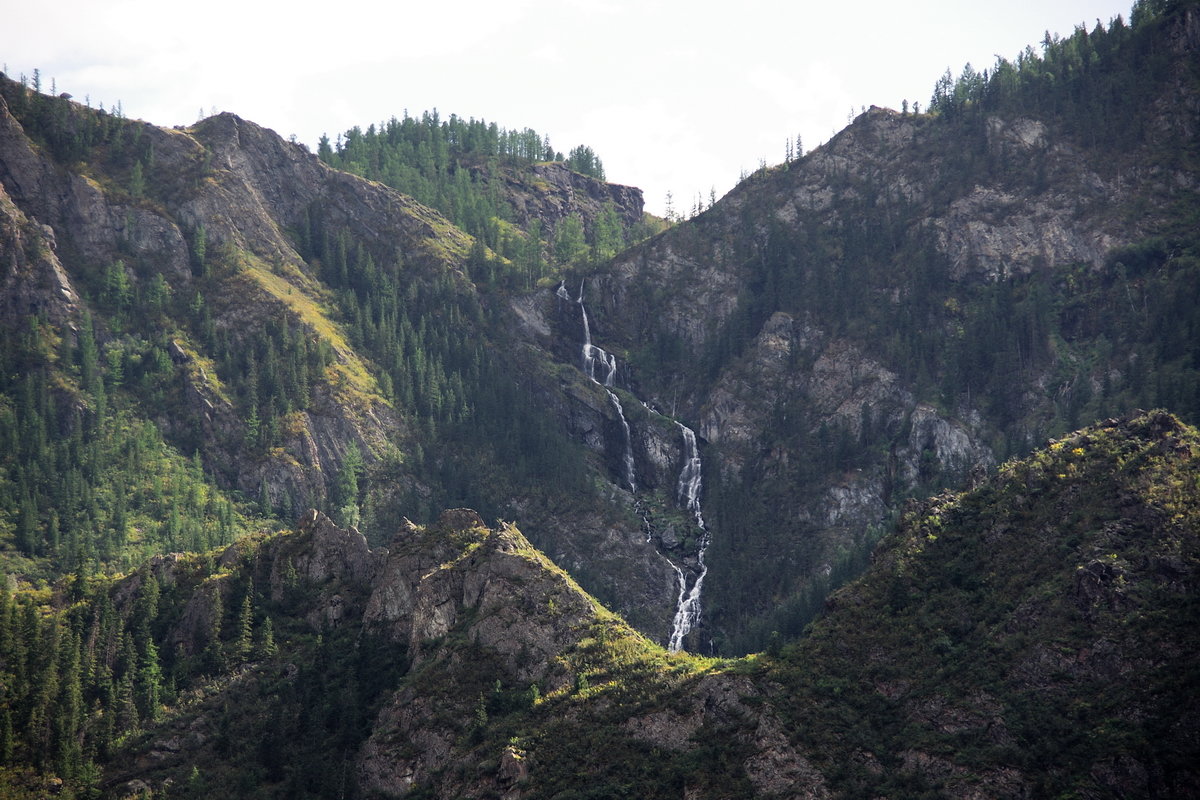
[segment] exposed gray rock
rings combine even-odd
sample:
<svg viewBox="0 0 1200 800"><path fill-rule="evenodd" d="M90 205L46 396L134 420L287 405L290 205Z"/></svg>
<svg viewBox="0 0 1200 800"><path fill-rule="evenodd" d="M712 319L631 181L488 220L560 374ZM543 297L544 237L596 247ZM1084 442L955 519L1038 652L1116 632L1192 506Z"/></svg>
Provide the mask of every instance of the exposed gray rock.
<svg viewBox="0 0 1200 800"><path fill-rule="evenodd" d="M602 181L574 172L558 161L533 165L534 182L518 177L501 168L495 174L481 168L476 171L490 184L499 183L502 187L501 191L513 208L516 222L526 230L534 219L542 224L543 238L551 242L561 222L572 214L578 216L588 234L592 231L596 220L606 204L611 204L622 224L628 230L639 224L643 215L643 197L640 189Z"/></svg>

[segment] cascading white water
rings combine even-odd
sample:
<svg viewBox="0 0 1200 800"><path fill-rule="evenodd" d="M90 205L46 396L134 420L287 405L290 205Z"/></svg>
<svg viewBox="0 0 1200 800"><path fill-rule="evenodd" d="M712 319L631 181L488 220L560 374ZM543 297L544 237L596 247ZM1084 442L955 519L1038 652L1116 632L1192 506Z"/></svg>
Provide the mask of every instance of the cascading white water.
<svg viewBox="0 0 1200 800"><path fill-rule="evenodd" d="M583 370L588 377L606 387L613 387L617 367L615 356L592 344L589 321L584 302L584 284L581 283L580 293L576 302L580 307L584 332L584 342L582 348L582 360ZM604 372L603 377L598 377L596 373L596 365L598 361L603 366Z"/></svg>
<svg viewBox="0 0 1200 800"><path fill-rule="evenodd" d="M679 504L692 513L701 532L701 538L697 556L699 571L693 585L688 589L683 571L676 567L680 582L680 591L668 646L669 651L676 652L682 649L684 639L699 621L701 610L700 600L703 582L707 573L705 554L711 538L704 522L700 502L702 467L694 431L681 423L676 422L682 433L684 445L684 463L680 473L677 490Z"/></svg>
<svg viewBox="0 0 1200 800"><path fill-rule="evenodd" d="M705 528L699 499L701 490L702 468L697 442L694 431L681 423L676 422L682 433L684 444L684 462L679 478L677 490L678 500L685 509L694 512L697 523L701 529Z"/></svg>
<svg viewBox="0 0 1200 800"><path fill-rule="evenodd" d="M589 378L604 387L623 429L624 447L623 463L625 470L625 478L631 492L637 492L635 465L633 454L631 430L618 397L612 389L617 371L616 357L601 348L592 344L589 320L584 302L584 293L585 283L581 282L580 292L576 302L580 308L584 333L584 341L582 347L582 369ZM571 301L563 282L556 293L560 298ZM597 375L597 364L601 365L603 375Z"/></svg>
<svg viewBox="0 0 1200 800"><path fill-rule="evenodd" d="M703 518L700 501L702 485L702 466L694 430L676 422L682 433L684 459L677 486L677 503L692 514L702 534L697 555L698 571L694 582L689 588L686 571L663 553L664 558L678 576L679 592L668 647L672 653L682 649L685 638L699 622L701 611L700 601L703 583L707 573L705 554L711 539ZM589 378L604 388L623 427L625 448L624 455L625 477L631 491L637 493L635 464L633 455L631 431L618 396L612 390L617 370L616 357L592 343L590 323L584 302L585 281L581 283L578 297L572 301L563 281L555 293L561 299L578 304L583 324L582 369ZM646 527L647 542L651 542L652 528L636 498L635 503ZM659 414L642 400L643 406L652 413ZM601 374L596 374L599 363Z"/></svg>
<svg viewBox="0 0 1200 800"><path fill-rule="evenodd" d="M625 476L631 492L637 492L635 476L635 465L632 447L631 429L624 415L623 408L617 395L610 389L605 389L623 427L624 441L624 458Z"/></svg>

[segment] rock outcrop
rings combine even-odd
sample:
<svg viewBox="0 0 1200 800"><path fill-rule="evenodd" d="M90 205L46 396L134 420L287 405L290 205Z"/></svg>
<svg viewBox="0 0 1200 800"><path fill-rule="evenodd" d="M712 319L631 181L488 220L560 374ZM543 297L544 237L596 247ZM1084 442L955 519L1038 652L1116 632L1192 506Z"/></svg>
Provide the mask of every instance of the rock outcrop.
<svg viewBox="0 0 1200 800"><path fill-rule="evenodd" d="M544 240L552 241L560 223L569 216L577 215L589 236L606 205L611 205L623 227L630 231L642 222L644 203L641 189L599 180L573 171L560 161L532 165L532 179L500 167L498 174L484 173L486 182L500 182L501 193L513 208L516 223L526 230L535 219L541 224Z"/></svg>
<svg viewBox="0 0 1200 800"><path fill-rule="evenodd" d="M808 637L772 653L729 662L665 653L597 604L510 525L490 530L473 510L450 510L429 526L406 525L386 548L371 550L355 531L339 529L315 511L303 517L297 531L228 548L206 578L187 560L162 559L114 586L115 606L127 614L152 573L165 588L167 638L184 654L204 646L216 613L236 600L254 575L274 599L267 607L282 635L279 654L250 660L122 749L110 774L113 787L152 786L198 762L217 774L222 762L276 758L271 749L220 752L229 717L288 718L274 706L313 670L311 638L318 632L363 651L392 645L394 673L353 740L343 740L340 767L368 797L418 792L436 798L539 797L574 791L617 795L723 798L909 797L916 788L947 798L1022 797L1044 790L1188 797L1200 783L1195 755L1200 716L1186 675L1197 654L1192 606L1198 583L1200 495L1178 476L1195 474L1200 435L1166 413L1153 412L1077 431L965 491L911 504L864 576L835 594ZM381 664L366 661L352 681L372 682ZM285 790L282 782L260 787L271 797ZM359 657L347 652L338 670Z"/></svg>

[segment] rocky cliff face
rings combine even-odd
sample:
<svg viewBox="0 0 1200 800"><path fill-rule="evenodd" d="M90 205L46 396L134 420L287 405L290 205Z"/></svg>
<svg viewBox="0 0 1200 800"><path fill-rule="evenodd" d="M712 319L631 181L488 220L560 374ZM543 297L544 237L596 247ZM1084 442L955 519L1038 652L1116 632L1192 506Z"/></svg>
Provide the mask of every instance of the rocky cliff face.
<svg viewBox="0 0 1200 800"><path fill-rule="evenodd" d="M228 483L257 496L263 484L272 502L323 499L349 442L356 442L370 458L401 425L376 392L361 363L320 309L321 290L286 234L313 202L323 202L351 228L375 228L400 246L451 260L466 248L429 213L397 194L323 167L314 157L265 130L228 114L211 119L189 133L123 121L115 123L154 159L144 178L154 197L132 196L98 169L95 178L65 170L31 140L0 101L0 175L8 217L18 229L24 220L24 241L9 240L5 323L18 328L22 314L37 313L55 326L78 314L72 281L84 281L95 296L106 267L119 260L133 270L133 292L143 292L155 275L163 276L170 297L205 296L215 331L236 342L269 322L285 320L330 345L336 361L329 386L317 388L317 402L291 420L282 452L262 460L244 451L244 415L234 407L193 337L177 335L172 351L184 389L187 414L159 418L164 428L198 438L209 468ZM201 284L194 268L196 236L203 230L209 259L221 273ZM101 329L101 343L113 334Z"/></svg>
<svg viewBox="0 0 1200 800"><path fill-rule="evenodd" d="M134 339L166 351L172 370L166 404L138 409L184 451L200 450L205 468L219 482L289 517L308 504L334 510L333 487L352 444L370 467L385 453L392 461L378 488L363 475L363 496L390 515L421 514L412 501L452 493L442 480L452 456L402 400L383 397L380 368L395 371L396 355L370 357L346 328L356 320L339 307L328 283L334 268L313 255L337 251L331 240L387 269L402 269L413 338L429 335L418 314L444 315L444 295L433 308L417 310L413 293L431 285L478 310L479 296L461 269L471 240L436 214L395 191L327 167L302 148L231 114L216 115L189 129L165 130L75 106L64 99L39 97L8 81L4 91L32 127L28 132L0 97L0 201L3 213L4 292L2 325L15 337L35 315L67 354L77 343L81 314L89 313L102 352ZM652 548L646 548L639 524L619 497L589 495L574 503L546 503L535 486L515 486L497 512L521 519L537 538L604 594L665 641L674 607L674 571ZM270 448L255 445L251 399L229 384L246 376L225 373L214 345L234 353L262 350L263 332L280 329L304 339L310 359L323 348L331 362L275 426L277 440ZM519 225L539 220L547 236L567 215L578 214L587 226L608 206L627 227L641 222L641 192L588 178L557 164L543 164L527 175L495 174L520 217ZM471 341L472 359L512 363L503 379L537 385L544 424L598 439L613 435L612 411L602 394L576 387L593 407L559 417L567 406L545 361L510 351L503 329L485 331L478 319L454 326L455 334ZM114 305L107 284L115 264L122 264L127 296L141 298L160 281L167 304L134 325ZM425 374L417 389L438 398L450 379L443 351L436 385ZM430 352L413 353L412 343L399 356L430 363ZM69 363L62 363L62 386L78 382ZM71 149L87 134L92 148ZM132 191L134 167L142 179ZM361 272L343 280L367 281ZM377 529L377 514L363 521Z"/></svg>
<svg viewBox="0 0 1200 800"><path fill-rule="evenodd" d="M79 313L78 295L56 254L57 244L53 229L41 227L27 217L4 190L0 187L0 249L8 258L4 275L2 315L10 335L16 332L22 322L40 318L58 330L69 330L78 323Z"/></svg>
<svg viewBox="0 0 1200 800"><path fill-rule="evenodd" d="M498 175L486 175L488 183L498 182L502 186L501 193L513 208L517 224L527 231L534 219L541 223L544 239L551 241L561 222L571 215L577 215L589 236L605 205L611 205L625 229L632 230L641 223L644 211L644 200L640 189L598 180L573 171L560 162L539 163L531 166L532 177L501 168Z"/></svg>
<svg viewBox="0 0 1200 800"><path fill-rule="evenodd" d="M1159 44L1172 53L1153 92L1162 94L1135 147L1113 153L1051 118L983 113L954 120L871 108L825 145L795 162L755 174L707 212L625 253L586 281L592 338L619 361L616 387L695 428L702 441L707 506L714 527L709 600L719 642L750 625L790 627L776 614L781 599L829 576L850 551L860 550L900 498L962 483L1073 422L1083 404L1104 413L1168 399L1146 396L1134 374L1158 346L1149 340L1112 349L1108 323L1075 325L1115 290L1137 293L1134 263L1160 265L1162 276L1184 264L1165 254L1142 260L1145 243L1174 229L1175 210L1193 204L1200 185L1187 149L1188 115L1173 109L1197 104L1190 68L1197 17L1192 9L1165 22ZM520 304L523 334L565 363L579 358L562 344L580 340L577 311L548 293ZM655 427L643 418L633 422L634 460L647 492L667 484L677 455L663 457ZM604 454L612 482L620 487L620 436L599 434L604 397L590 397L591 422L577 426L579 437ZM1001 342L1000 326L1017 322L1008 310L1019 306L1025 333ZM566 418L586 416L577 402Z"/></svg>
<svg viewBox="0 0 1200 800"><path fill-rule="evenodd" d="M490 531L474 511L452 509L427 528L408 524L385 549L370 550L358 532L339 529L316 511L304 516L293 533L231 547L216 560L217 571L206 578L196 573L196 564L174 558L160 559L114 588L118 607L129 614L150 575L182 605L163 637L182 658L210 648L211 630L249 579L262 586L266 611L281 632L292 628L283 608L296 607L309 630L397 643L408 675L389 689L356 752L343 757L356 764L358 796L394 796L418 789L440 797L531 796L544 781L575 780L577 768L602 778L613 765L600 750L559 761L558 750L570 740L558 727L595 729L613 746L662 749L664 762L682 763L695 755L705 735L729 736L737 749L737 768L757 794L805 798L827 797L823 778L788 739L782 719L762 700L762 690L750 679L700 668L682 655L669 664L663 653L596 603L511 526ZM234 698L269 682L295 683L309 668L301 641L282 638L278 669L268 661L242 665L229 681L220 680L196 694L142 740L124 747L109 772L113 796L155 787L192 763L216 773L221 744L214 734ZM703 796L703 778L697 774L686 782ZM493 765L480 771L475 765L481 757ZM525 733L512 738L514 723ZM489 725L485 708L498 720ZM595 680L599 695L587 688Z"/></svg>

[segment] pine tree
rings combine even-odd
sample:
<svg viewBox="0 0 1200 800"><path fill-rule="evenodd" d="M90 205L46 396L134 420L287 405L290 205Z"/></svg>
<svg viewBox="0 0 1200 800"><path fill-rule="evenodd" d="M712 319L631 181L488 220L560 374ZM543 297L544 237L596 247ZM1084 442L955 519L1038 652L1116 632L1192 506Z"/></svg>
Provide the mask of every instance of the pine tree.
<svg viewBox="0 0 1200 800"><path fill-rule="evenodd" d="M593 232L593 246L592 250L593 260L597 262L608 260L624 247L624 231L615 207L612 202L608 200L604 205L595 222L595 228Z"/></svg>
<svg viewBox="0 0 1200 800"><path fill-rule="evenodd" d="M137 707L135 687L135 670L130 669L117 683L114 714L114 721L116 732L121 734L139 731L141 722Z"/></svg>
<svg viewBox="0 0 1200 800"><path fill-rule="evenodd" d="M234 646L235 659L239 662L244 662L249 660L253 650L253 611L252 598L254 590L253 579L248 581L238 618L238 637Z"/></svg>
<svg viewBox="0 0 1200 800"><path fill-rule="evenodd" d="M48 766L55 753L54 728L57 701L60 689L59 661L56 657L60 632L56 622L50 622L44 638L35 639L37 649L30 649L33 654L40 652L49 654L36 671L30 686L33 699L27 726L27 741L34 751L41 766Z"/></svg>
<svg viewBox="0 0 1200 800"><path fill-rule="evenodd" d="M560 264L571 266L577 264L583 258L587 248L582 221L578 214L571 214L558 225L555 244L555 257Z"/></svg>
<svg viewBox="0 0 1200 800"><path fill-rule="evenodd" d="M79 333L79 351L78 355L82 381L84 390L95 397L97 393L103 391L101 384L99 361L99 354L96 343L94 330L90 313L85 310L82 316Z"/></svg>
<svg viewBox="0 0 1200 800"><path fill-rule="evenodd" d="M147 647L153 644L151 636L151 626L158 613L158 608L161 591L159 583L153 574L148 574L143 582L140 593L134 607L133 617L130 622L140 650L144 653Z"/></svg>
<svg viewBox="0 0 1200 800"><path fill-rule="evenodd" d="M82 766L81 734L84 714L80 644L79 637L69 632L60 638L60 662L61 688L55 720L55 748L58 754L59 768L64 775L71 776L77 775Z"/></svg>
<svg viewBox="0 0 1200 800"><path fill-rule="evenodd" d="M356 442L351 441L343 456L333 487L334 503L338 523L345 527L357 525L359 516L359 484L358 479L363 467L362 455Z"/></svg>
<svg viewBox="0 0 1200 800"><path fill-rule="evenodd" d="M158 650L153 641L148 641L145 646L137 676L137 704L143 718L153 721L158 719L161 715L162 673Z"/></svg>
<svg viewBox="0 0 1200 800"><path fill-rule="evenodd" d="M216 673L223 669L225 665L224 653L221 643L222 619L224 615L222 597L220 589L215 583L210 586L211 599L209 624L203 657L205 670L211 674Z"/></svg>
<svg viewBox="0 0 1200 800"><path fill-rule="evenodd" d="M113 307L118 312L125 310L129 304L131 291L124 261L119 259L107 266L105 271L104 286L102 292L102 300Z"/></svg>
<svg viewBox="0 0 1200 800"><path fill-rule="evenodd" d="M258 510L260 515L264 517L271 517L274 513L274 509L271 498L267 481L263 480L260 484L258 503Z"/></svg>
<svg viewBox="0 0 1200 800"><path fill-rule="evenodd" d="M278 652L278 647L275 641L273 629L273 622L271 617L267 616L262 623L260 634L261 639L260 650L261 656L265 658L273 658Z"/></svg>
<svg viewBox="0 0 1200 800"><path fill-rule="evenodd" d="M208 276L207 250L207 239L205 226L200 222L193 233L192 254L195 274L199 276Z"/></svg>
<svg viewBox="0 0 1200 800"><path fill-rule="evenodd" d="M138 159L131 170L129 181L129 192L132 197L139 200L143 195L145 190L145 180L143 170L142 162Z"/></svg>

